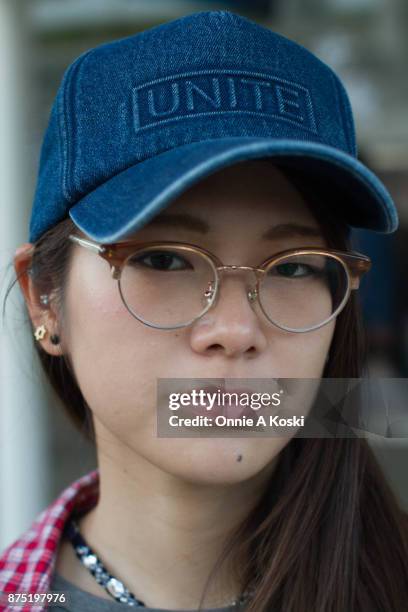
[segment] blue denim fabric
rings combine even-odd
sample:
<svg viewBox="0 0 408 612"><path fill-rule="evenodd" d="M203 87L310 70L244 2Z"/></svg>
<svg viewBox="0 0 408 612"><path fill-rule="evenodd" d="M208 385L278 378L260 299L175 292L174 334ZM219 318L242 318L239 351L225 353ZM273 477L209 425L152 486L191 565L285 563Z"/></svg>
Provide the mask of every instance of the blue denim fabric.
<svg viewBox="0 0 408 612"><path fill-rule="evenodd" d="M303 47L239 15L225 11L207 11L189 15L130 37L103 45L84 53L66 71L51 112L50 120L42 148L38 180L30 225L30 242L36 241L42 234L69 214L77 226L90 237L101 242L108 242L123 238L143 225L189 186L222 167L244 160L266 157L289 158L308 168L317 180L327 182L328 189L343 194L343 205L335 209L349 225L384 232L393 232L398 224L398 215L389 193L377 177L356 159L356 141L351 107L342 83L332 70Z"/></svg>

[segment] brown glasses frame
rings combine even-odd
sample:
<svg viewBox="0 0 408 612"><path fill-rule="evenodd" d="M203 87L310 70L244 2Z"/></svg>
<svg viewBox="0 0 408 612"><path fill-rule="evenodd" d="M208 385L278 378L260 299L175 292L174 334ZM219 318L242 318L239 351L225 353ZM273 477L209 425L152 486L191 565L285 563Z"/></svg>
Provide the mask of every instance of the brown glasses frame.
<svg viewBox="0 0 408 612"><path fill-rule="evenodd" d="M297 333L305 332L320 328L338 315L344 307L350 295L350 291L359 289L361 277L370 270L372 264L369 257L356 251L346 251L317 247L301 247L288 249L278 252L264 260L256 267L248 266L224 265L218 257L206 249L190 243L175 241L140 242L132 240L103 244L71 234L68 239L79 245L95 252L110 265L112 278L118 281L120 294L123 302L130 314L143 323L151 327L159 329L175 329L185 327L202 317L216 301L220 280L219 273L225 271L248 270L253 272L256 276L256 285L254 289L248 292L248 298L252 303L257 299L263 313L272 324L286 331L291 331ZM138 316L130 309L125 300L120 287L120 279L125 263L129 256L140 250L147 251L162 247L167 248L172 246L187 251L198 253L205 257L212 266L215 276L215 286L211 288L211 299L203 311L195 318L184 324L168 327L159 326L146 321ZM269 267L290 256L302 255L303 254L328 255L341 263L347 275L348 286L346 294L338 307L327 320L313 327L300 329L294 329L279 325L270 318L264 310L259 295L259 283Z"/></svg>

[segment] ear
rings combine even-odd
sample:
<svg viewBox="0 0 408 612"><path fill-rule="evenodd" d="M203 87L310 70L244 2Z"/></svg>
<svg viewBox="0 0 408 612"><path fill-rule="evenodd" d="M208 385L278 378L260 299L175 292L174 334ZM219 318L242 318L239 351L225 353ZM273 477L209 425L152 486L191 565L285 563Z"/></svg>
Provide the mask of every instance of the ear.
<svg viewBox="0 0 408 612"><path fill-rule="evenodd" d="M30 264L34 246L30 243L25 243L17 248L14 258L14 266L18 280L27 308L32 324L34 328L33 333L37 327L43 325L46 327L47 333L43 339L36 341L41 343L42 348L51 355L59 356L62 354L61 345L55 345L51 343L50 338L52 334L58 334L58 325L57 314L52 306L52 301L47 305L43 305L40 301L40 297L39 292L27 270Z"/></svg>

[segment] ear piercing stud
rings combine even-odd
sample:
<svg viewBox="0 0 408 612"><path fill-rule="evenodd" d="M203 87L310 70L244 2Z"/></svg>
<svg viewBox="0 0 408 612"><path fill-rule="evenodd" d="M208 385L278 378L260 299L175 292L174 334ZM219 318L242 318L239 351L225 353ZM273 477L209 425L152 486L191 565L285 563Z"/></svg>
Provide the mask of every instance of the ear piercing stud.
<svg viewBox="0 0 408 612"><path fill-rule="evenodd" d="M45 325L40 325L42 326L37 327L35 331L34 335L37 341L42 340L45 336L47 332Z"/></svg>
<svg viewBox="0 0 408 612"><path fill-rule="evenodd" d="M37 341L43 340L47 333L47 329L45 325L41 325L36 328L34 335ZM49 294L41 294L39 300L41 304L45 306L49 305ZM51 343L55 345L59 344L60 340L59 336L56 334L52 334L50 337Z"/></svg>
<svg viewBox="0 0 408 612"><path fill-rule="evenodd" d="M41 325L36 328L34 335L37 341L43 340L47 333L47 330L45 325ZM52 344L56 345L60 343L60 337L56 334L51 334L50 339Z"/></svg>

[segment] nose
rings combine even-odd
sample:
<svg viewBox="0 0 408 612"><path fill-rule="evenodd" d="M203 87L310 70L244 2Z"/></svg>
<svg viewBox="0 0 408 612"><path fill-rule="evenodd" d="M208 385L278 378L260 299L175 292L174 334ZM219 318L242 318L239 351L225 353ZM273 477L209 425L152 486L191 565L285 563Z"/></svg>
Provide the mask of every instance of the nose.
<svg viewBox="0 0 408 612"><path fill-rule="evenodd" d="M227 275L221 275L221 280L216 301L205 315L204 315L192 325L190 340L192 349L196 352L206 354L212 354L219 353L229 357L244 355L249 358L254 357L266 349L267 341L264 330L264 324L255 310L257 305L248 298L248 291L252 289L255 283L253 275L246 281L242 277L242 270L240 274L235 273Z"/></svg>

